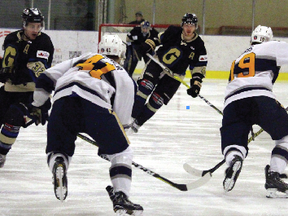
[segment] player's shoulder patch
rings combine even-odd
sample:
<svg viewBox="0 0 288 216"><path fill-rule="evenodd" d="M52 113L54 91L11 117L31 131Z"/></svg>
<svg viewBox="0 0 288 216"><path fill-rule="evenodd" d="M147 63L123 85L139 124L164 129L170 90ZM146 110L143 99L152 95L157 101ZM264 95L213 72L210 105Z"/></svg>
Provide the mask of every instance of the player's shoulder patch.
<svg viewBox="0 0 288 216"><path fill-rule="evenodd" d="M42 50L37 50L36 57L38 58L42 58L48 60L48 59L50 55L50 53L46 51Z"/></svg>
<svg viewBox="0 0 288 216"><path fill-rule="evenodd" d="M202 62L206 62L208 60L208 56L206 55L200 55L199 57L199 61Z"/></svg>

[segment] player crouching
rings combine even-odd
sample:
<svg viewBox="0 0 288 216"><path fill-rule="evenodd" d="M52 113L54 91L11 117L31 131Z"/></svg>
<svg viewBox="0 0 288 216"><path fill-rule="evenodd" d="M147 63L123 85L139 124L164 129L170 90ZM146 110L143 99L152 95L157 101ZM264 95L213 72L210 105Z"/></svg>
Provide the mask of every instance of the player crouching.
<svg viewBox="0 0 288 216"><path fill-rule="evenodd" d="M272 91L273 85L277 79L280 67L288 64L288 43L279 41L272 41L273 33L271 27L258 25L252 33L250 42L251 46L244 51L232 64L230 72L229 84L227 85L225 99L221 131L222 151L228 166L223 184L224 190L228 192L232 190L241 171L244 159L247 157L249 149L247 140L249 132L254 124L259 125L263 130L267 132L276 143L271 153L270 165L266 165L265 172L266 181L265 188L267 191L266 197L271 198L283 197L288 198L288 184L283 181L280 174L284 172L288 162L288 116L287 112L276 98Z"/></svg>
<svg viewBox="0 0 288 216"><path fill-rule="evenodd" d="M54 191L56 198L62 201L66 199L68 192L67 170L71 159L75 150L75 143L78 133L82 132L87 134L94 139L99 147L98 155L105 155L111 162L111 166L109 171L111 181L113 186L108 186L107 191L113 203L113 209L119 215L141 215L143 211L142 206L132 203L128 198L130 192L132 172L132 163L133 153L124 130L125 126L130 124L132 120L131 116L135 93L135 83L125 70L118 63L125 52L125 47L122 41L118 36L112 35L105 35L99 45L100 53L88 53L76 58L65 61L45 71L39 78L39 82L37 82L33 105L40 106L54 88L55 90L54 101L47 129L48 139L46 150L48 158L48 165L53 174Z"/></svg>

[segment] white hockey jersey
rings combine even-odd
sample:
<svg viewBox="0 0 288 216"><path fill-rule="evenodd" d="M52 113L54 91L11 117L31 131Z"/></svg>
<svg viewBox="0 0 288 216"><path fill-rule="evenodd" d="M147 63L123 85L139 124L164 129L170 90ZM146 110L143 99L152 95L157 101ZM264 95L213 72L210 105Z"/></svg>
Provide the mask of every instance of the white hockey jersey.
<svg viewBox="0 0 288 216"><path fill-rule="evenodd" d="M255 45L253 45L250 47L235 60L232 64L230 72L229 83L226 88L225 96L225 100L224 107L231 103L233 101L238 100L244 98L256 96L265 96L275 98L275 96L272 91L273 89L273 84L276 80L281 66L288 63L288 44L285 42L274 41L270 41Z"/></svg>
<svg viewBox="0 0 288 216"><path fill-rule="evenodd" d="M54 83L55 91L53 99L55 101L63 97L75 94L87 100L104 108L114 110L123 126L130 124L132 120L131 115L134 102L135 92L135 86L134 82L128 74L119 64L108 58L97 53L87 53L79 57L67 60L52 67L45 71L39 78L47 81L36 83L36 89L34 93L34 100L33 105L39 107L48 99L50 92L47 84Z"/></svg>

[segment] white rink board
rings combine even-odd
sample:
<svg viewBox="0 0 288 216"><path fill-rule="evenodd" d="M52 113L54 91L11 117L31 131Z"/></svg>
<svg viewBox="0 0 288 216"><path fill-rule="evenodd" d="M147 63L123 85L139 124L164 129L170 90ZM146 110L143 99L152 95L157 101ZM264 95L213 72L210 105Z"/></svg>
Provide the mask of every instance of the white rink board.
<svg viewBox="0 0 288 216"><path fill-rule="evenodd" d="M208 62L207 71L229 71L232 62L236 58L249 46L250 37L246 36L219 36L205 35L201 36L205 43L208 55ZM86 52L97 52L98 38L98 32L94 31L70 31L48 30L43 31L48 34L51 38L55 48L54 58L53 65L62 61ZM4 40L4 31L14 31L17 29L6 29L0 28L0 44L2 44ZM142 69L144 67L144 63L142 60L137 66L138 69ZM288 72L288 66L285 65L281 68L281 72ZM288 42L288 38L273 38L276 40L280 40ZM125 41L125 34L120 33L120 37ZM3 56L3 52L1 49L0 56Z"/></svg>

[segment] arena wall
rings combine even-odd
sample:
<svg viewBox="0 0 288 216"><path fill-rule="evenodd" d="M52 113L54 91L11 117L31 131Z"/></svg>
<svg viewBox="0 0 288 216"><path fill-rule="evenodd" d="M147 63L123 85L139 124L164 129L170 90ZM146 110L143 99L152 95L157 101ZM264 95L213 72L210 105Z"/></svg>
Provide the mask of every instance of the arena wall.
<svg viewBox="0 0 288 216"><path fill-rule="evenodd" d="M205 35L201 38L204 40L208 55L207 78L220 78L227 79L232 61L242 53L249 45L250 37L246 36L217 36ZM51 38L55 48L53 64L54 65L70 58L78 56L86 52L97 52L98 32L92 31L69 31L47 30L45 31ZM280 71L279 80L288 80L288 66L283 66ZM6 29L0 28L0 44L3 44L4 39L7 34L17 29ZM144 67L144 63L139 61L135 73L140 73ZM276 40L280 40L288 42L288 38L275 38ZM3 52L1 49L0 56L3 56Z"/></svg>

